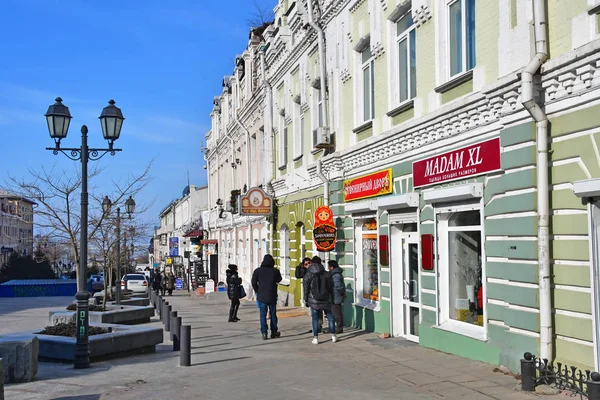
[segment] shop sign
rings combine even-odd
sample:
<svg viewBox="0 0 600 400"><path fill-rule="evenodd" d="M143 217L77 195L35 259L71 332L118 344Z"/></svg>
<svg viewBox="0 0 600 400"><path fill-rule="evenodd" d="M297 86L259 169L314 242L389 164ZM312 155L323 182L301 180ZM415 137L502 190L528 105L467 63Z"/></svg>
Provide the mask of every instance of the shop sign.
<svg viewBox="0 0 600 400"><path fill-rule="evenodd" d="M495 171L501 169L500 146L500 138L496 138L486 141L419 161L413 163L413 184L414 188L425 186L438 183L462 179L478 175Z"/></svg>
<svg viewBox="0 0 600 400"><path fill-rule="evenodd" d="M337 231L333 219L333 214L331 210L328 206L320 206L315 211L315 216L313 228L313 240L318 251L328 252L334 249L337 238Z"/></svg>
<svg viewBox="0 0 600 400"><path fill-rule="evenodd" d="M170 237L169 240L169 255L172 256L178 256L179 254L179 238L177 237Z"/></svg>
<svg viewBox="0 0 600 400"><path fill-rule="evenodd" d="M240 215L249 215L260 216L258 215L268 216L272 214L273 208L273 198L266 193L259 187L255 187L250 189L247 193L241 196L241 204Z"/></svg>
<svg viewBox="0 0 600 400"><path fill-rule="evenodd" d="M346 202L355 200L368 198L392 193L392 168L384 170L371 174L344 181L344 199Z"/></svg>

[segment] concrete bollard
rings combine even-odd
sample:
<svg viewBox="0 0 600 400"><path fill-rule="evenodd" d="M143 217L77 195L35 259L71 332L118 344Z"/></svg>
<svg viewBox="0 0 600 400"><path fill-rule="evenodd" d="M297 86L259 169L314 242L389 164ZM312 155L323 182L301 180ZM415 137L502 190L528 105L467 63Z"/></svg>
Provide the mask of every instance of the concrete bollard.
<svg viewBox="0 0 600 400"><path fill-rule="evenodd" d="M171 311L170 314L170 337L171 341L173 341L174 333L174 328L175 322L174 320L177 316L177 311Z"/></svg>
<svg viewBox="0 0 600 400"><path fill-rule="evenodd" d="M162 322L164 315L163 316L164 299L163 301L162 297L159 297L158 307L160 319Z"/></svg>
<svg viewBox="0 0 600 400"><path fill-rule="evenodd" d="M161 307L161 312L163 325L167 324L166 323L166 321L169 317L169 315L166 310L167 310L168 303L167 301L163 301L163 303Z"/></svg>
<svg viewBox="0 0 600 400"><path fill-rule="evenodd" d="M180 347L181 345L180 354L180 366L191 366L191 325L182 325L180 329Z"/></svg>
<svg viewBox="0 0 600 400"><path fill-rule="evenodd" d="M167 304L165 307L164 312L165 310L165 321L164 319L165 325L165 331L168 332L170 331L171 319L171 314L172 306Z"/></svg>
<svg viewBox="0 0 600 400"><path fill-rule="evenodd" d="M4 400L5 399L4 394L4 378L3 361L1 357L0 359L0 400Z"/></svg>
<svg viewBox="0 0 600 400"><path fill-rule="evenodd" d="M171 331L173 346L173 351L180 351L181 326L182 322L182 317L177 317L173 318L172 324Z"/></svg>

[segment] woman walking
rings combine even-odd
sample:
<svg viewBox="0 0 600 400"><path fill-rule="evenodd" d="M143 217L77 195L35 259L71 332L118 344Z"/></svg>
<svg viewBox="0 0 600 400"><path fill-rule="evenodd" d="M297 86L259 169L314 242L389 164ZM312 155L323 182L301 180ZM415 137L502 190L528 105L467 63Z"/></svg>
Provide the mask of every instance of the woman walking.
<svg viewBox="0 0 600 400"><path fill-rule="evenodd" d="M167 289L170 297L171 296L175 287L175 278L172 272L169 272L167 279Z"/></svg>
<svg viewBox="0 0 600 400"><path fill-rule="evenodd" d="M237 265L230 264L226 272L227 293L229 298L231 302L229 314L229 318L228 322L238 322L239 318L237 317L237 313L239 308L240 302L240 286L242 281L238 274L237 269L238 269Z"/></svg>
<svg viewBox="0 0 600 400"><path fill-rule="evenodd" d="M161 292L162 296L165 296L166 291L168 283L166 274L163 270L161 277L160 284Z"/></svg>
<svg viewBox="0 0 600 400"><path fill-rule="evenodd" d="M328 266L333 282L333 296L332 313L334 317L336 326L336 333L338 334L343 332L343 322L342 305L346 295L346 291L344 283L343 270L335 260L328 260Z"/></svg>

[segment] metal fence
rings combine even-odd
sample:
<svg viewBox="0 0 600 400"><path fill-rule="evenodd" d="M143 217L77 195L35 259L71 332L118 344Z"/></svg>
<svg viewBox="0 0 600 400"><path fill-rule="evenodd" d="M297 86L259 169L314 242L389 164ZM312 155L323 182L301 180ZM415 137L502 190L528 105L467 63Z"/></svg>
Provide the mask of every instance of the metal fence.
<svg viewBox="0 0 600 400"><path fill-rule="evenodd" d="M538 385L549 385L564 391L570 391L573 395L590 400L600 400L600 373L587 370L583 371L573 366L569 366L559 362L555 363L546 359L542 359L538 358L531 353L527 352L521 362L522 391L534 391Z"/></svg>

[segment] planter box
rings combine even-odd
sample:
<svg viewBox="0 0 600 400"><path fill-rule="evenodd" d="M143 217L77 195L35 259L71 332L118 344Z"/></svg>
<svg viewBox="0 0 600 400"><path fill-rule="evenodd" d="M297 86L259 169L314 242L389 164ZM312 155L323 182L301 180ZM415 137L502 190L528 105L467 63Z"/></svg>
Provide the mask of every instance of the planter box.
<svg viewBox="0 0 600 400"><path fill-rule="evenodd" d="M137 324L148 323L154 315L154 308L151 306L128 306L124 305L118 306L107 305L108 311L100 312L89 312L89 319L90 323L119 324L132 325ZM49 311L49 319L51 322L58 319L52 317L56 314L60 315L64 319L67 313L71 313L74 317L76 311L59 310Z"/></svg>
<svg viewBox="0 0 600 400"><path fill-rule="evenodd" d="M90 323L90 326L96 326L106 328L112 328L112 332L98 335L89 336L90 356L91 360L122 357L137 354L147 353L155 351L155 346L163 342L163 331L161 328L147 327L138 327L125 325ZM64 337L39 334L38 330L26 332L37 336L39 343L39 358L50 360L60 360L73 361L75 358L75 347L76 339L71 337Z"/></svg>

